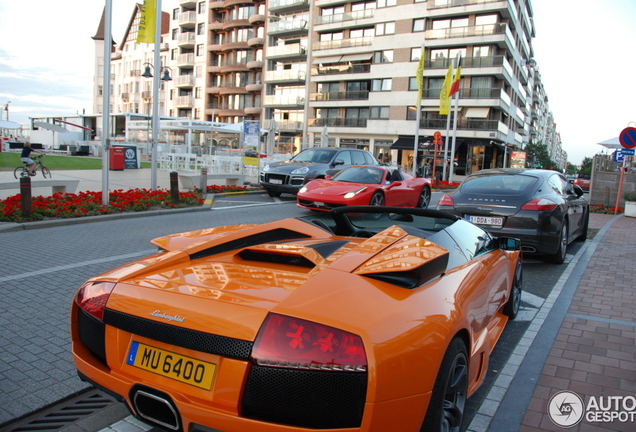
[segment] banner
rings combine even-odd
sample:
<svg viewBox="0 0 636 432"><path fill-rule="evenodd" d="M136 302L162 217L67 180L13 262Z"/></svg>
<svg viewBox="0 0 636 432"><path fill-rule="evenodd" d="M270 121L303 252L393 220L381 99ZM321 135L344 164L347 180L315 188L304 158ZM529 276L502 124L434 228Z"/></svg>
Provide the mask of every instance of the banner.
<svg viewBox="0 0 636 432"><path fill-rule="evenodd" d="M417 103L419 107L421 101L423 90L423 76L425 57L425 50L426 49L422 48L419 62L416 74L416 78L418 87L418 94Z"/></svg>
<svg viewBox="0 0 636 432"><path fill-rule="evenodd" d="M143 0L141 7L140 5L141 10L138 31L136 43L155 43L156 23L156 0Z"/></svg>
<svg viewBox="0 0 636 432"><path fill-rule="evenodd" d="M452 66L452 62L450 62L448 70L440 93L440 104L439 115L448 115L449 111L450 102L450 98L449 93L451 84L452 72L453 67Z"/></svg>

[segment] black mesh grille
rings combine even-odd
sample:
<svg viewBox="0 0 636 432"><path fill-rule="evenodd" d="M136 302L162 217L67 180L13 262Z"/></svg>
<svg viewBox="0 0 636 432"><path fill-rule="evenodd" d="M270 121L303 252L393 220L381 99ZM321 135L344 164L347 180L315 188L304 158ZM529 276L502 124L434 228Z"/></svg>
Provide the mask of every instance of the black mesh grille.
<svg viewBox="0 0 636 432"><path fill-rule="evenodd" d="M245 360L249 358L253 343L249 341L241 340L178 327L169 324L161 323L112 310L106 308L103 319L106 324L137 335L172 345L230 358Z"/></svg>
<svg viewBox="0 0 636 432"><path fill-rule="evenodd" d="M237 255L245 260L264 262L278 264L282 264L312 268L315 267L315 264L303 256L280 254L257 251L246 249Z"/></svg>
<svg viewBox="0 0 636 432"><path fill-rule="evenodd" d="M260 244L294 239L311 238L308 235L294 231L282 228L278 228L227 242L198 252L191 255L191 259L197 259L213 255Z"/></svg>
<svg viewBox="0 0 636 432"><path fill-rule="evenodd" d="M105 327L103 323L80 308L78 311L78 330L79 338L83 345L99 360L106 365L105 344Z"/></svg>
<svg viewBox="0 0 636 432"><path fill-rule="evenodd" d="M253 366L250 371L243 398L241 415L248 418L299 427L322 429L360 427L363 415L367 386L367 373L345 372L309 371L258 366Z"/></svg>

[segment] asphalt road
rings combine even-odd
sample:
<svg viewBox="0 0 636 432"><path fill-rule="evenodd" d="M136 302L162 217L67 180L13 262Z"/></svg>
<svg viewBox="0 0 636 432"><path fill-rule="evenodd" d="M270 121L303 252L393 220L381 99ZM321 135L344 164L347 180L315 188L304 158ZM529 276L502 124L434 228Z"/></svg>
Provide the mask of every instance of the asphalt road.
<svg viewBox="0 0 636 432"><path fill-rule="evenodd" d="M279 198L271 198L265 194L217 197L211 210L158 216L150 215L132 219L118 219L99 222L2 233L0 239L5 246L0 251L0 261L4 264L0 281L5 292L10 294L0 304L0 325L3 329L0 339L0 345L20 359L20 353L31 353L22 361L23 371L14 385L33 390L27 394L18 390L0 393L0 425L11 416L19 415L56 402L64 397L87 388L76 376L70 352L68 329L70 303L77 288L89 277L156 251L149 241L153 238L172 233L232 224L262 223L283 218L311 215L311 211L295 207L295 197L283 195ZM524 294L522 298L522 310L518 318L507 326L493 354L485 384L468 402L466 426L474 414L534 316L567 265L553 265L534 259L526 259L524 269ZM433 206L439 199L442 193L433 193ZM574 253L580 245L574 242L570 253ZM3 386L14 383L3 380ZM45 367L43 360L53 367Z"/></svg>

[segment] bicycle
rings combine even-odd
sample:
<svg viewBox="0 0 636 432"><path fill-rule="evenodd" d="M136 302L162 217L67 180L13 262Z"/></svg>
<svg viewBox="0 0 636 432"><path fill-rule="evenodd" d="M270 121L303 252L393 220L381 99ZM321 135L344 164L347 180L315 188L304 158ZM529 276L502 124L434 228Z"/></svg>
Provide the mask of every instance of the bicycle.
<svg viewBox="0 0 636 432"><path fill-rule="evenodd" d="M41 159L45 156L44 155L40 155L32 157L32 158L36 164L34 171L34 176L37 172L39 168L44 178L51 177L51 173L49 169L44 165ZM24 166L15 168L14 172L14 176L17 180L22 177L29 177L29 172L28 163L24 162Z"/></svg>

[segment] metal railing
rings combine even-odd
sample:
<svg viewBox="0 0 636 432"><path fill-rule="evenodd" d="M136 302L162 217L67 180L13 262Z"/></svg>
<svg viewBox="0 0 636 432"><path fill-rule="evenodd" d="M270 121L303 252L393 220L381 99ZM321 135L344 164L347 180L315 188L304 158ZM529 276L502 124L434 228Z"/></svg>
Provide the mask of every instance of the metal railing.
<svg viewBox="0 0 636 432"><path fill-rule="evenodd" d="M439 29L430 29L425 32L425 39L445 39L476 36L485 36L505 33L507 28L507 23L498 23L496 24L491 24L474 26L458 27Z"/></svg>
<svg viewBox="0 0 636 432"><path fill-rule="evenodd" d="M354 65L338 65L319 67L315 67L311 68L311 76L324 75L352 74L357 73L370 73L371 64L356 64Z"/></svg>
<svg viewBox="0 0 636 432"><path fill-rule="evenodd" d="M349 21L370 18L374 17L375 9L367 9L363 10L338 14L328 15L317 17L314 21L315 25L329 24Z"/></svg>
<svg viewBox="0 0 636 432"><path fill-rule="evenodd" d="M341 92L340 91L336 92L316 93L310 94L310 101L321 101L354 100L368 100L370 91L345 91Z"/></svg>

